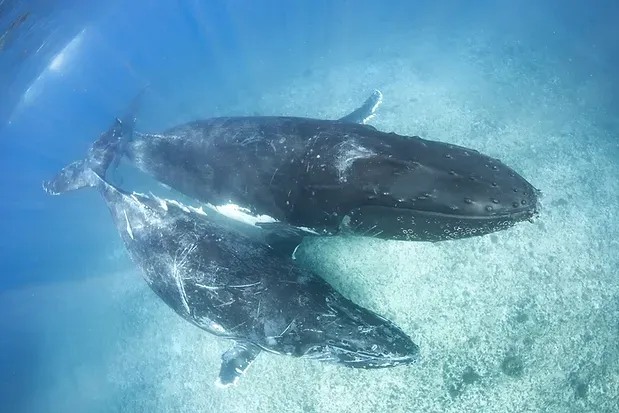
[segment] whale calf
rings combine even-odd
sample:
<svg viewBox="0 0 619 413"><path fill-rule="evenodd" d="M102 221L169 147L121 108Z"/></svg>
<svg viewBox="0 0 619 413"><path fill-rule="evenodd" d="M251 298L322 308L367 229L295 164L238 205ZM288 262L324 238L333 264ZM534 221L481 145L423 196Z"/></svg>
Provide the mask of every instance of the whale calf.
<svg viewBox="0 0 619 413"><path fill-rule="evenodd" d="M273 229L292 227L308 233L331 235L341 232L396 240L439 241L481 235L504 229L535 216L538 210L538 192L528 181L502 162L472 149L441 142L382 132L364 123L383 98L377 90L358 110L340 120L331 120L278 116L226 117L194 121L170 128L162 133L135 133L124 148L123 155L141 170L170 187L222 211L232 208L253 217L254 224Z"/></svg>
<svg viewBox="0 0 619 413"><path fill-rule="evenodd" d="M247 225L236 222L212 210L204 211L173 201L124 191L107 182L105 176L123 133L132 127L130 122L118 121L94 143L85 160L76 162L65 168L58 177L42 185L48 193L57 194L83 187L96 187L104 198L127 250L153 291L181 317L208 332L235 341L230 350L223 354L218 384L232 385L262 351L335 363L356 368L379 368L413 363L418 357L418 348L406 334L392 322L350 301L314 273L295 264L292 258L278 253L268 244L246 233Z"/></svg>

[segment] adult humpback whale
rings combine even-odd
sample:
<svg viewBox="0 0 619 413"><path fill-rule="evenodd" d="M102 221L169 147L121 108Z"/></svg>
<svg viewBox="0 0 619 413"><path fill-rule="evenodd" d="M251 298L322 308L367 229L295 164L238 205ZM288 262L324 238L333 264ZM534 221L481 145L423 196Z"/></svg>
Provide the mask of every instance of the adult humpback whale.
<svg viewBox="0 0 619 413"><path fill-rule="evenodd" d="M212 211L207 212L152 196L126 193L106 182L104 176L120 138L130 125L119 121L94 143L86 160L73 163L52 181L44 183L44 189L54 194L87 186L97 187L105 200L124 243L133 260L141 269L148 284L161 299L184 319L213 334L233 340L235 344L224 354L218 381L224 385L234 383L261 351L314 359L359 368L379 368L411 363L418 357L418 348L404 332L391 322L345 298L327 283L309 270L298 267L291 258L277 253L268 245L245 233L248 227Z"/></svg>
<svg viewBox="0 0 619 413"><path fill-rule="evenodd" d="M287 224L319 234L335 234L343 227L354 234L401 240L437 241L485 234L507 228L518 222L532 218L538 212L537 190L513 170L501 162L475 150L440 142L382 132L370 126L352 122L364 121L380 102L381 94L377 90L360 109L339 120L322 120L293 117L224 117L191 122L172 128L160 134L136 134L126 147L125 154L138 168L171 187L191 197L218 207L232 204L255 216L263 216L263 221L273 229Z"/></svg>
<svg viewBox="0 0 619 413"><path fill-rule="evenodd" d="M437 241L481 235L508 228L518 222L531 219L538 210L537 190L513 170L501 162L475 150L440 142L382 132L363 123L374 111L383 97L377 90L359 109L339 120L323 120L294 117L275 117L269 116L216 118L186 123L159 134L135 133L124 143L122 153L140 169L170 187L207 204L223 213L246 213L254 224L285 232L290 229L323 235L337 234L342 229L353 234L400 240Z"/></svg>

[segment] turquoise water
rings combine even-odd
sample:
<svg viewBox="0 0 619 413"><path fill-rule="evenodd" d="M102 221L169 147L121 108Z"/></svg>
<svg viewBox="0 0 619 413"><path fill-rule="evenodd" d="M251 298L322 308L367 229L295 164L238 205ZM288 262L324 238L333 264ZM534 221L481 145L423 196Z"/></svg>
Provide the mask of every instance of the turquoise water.
<svg viewBox="0 0 619 413"><path fill-rule="evenodd" d="M619 244L619 103L617 6L610 2L507 2L328 2L251 1L110 3L93 7L70 1L60 3L0 1L0 122L1 259L0 302L0 411L15 412L211 412L374 412L618 412L619 400ZM127 256L104 204L93 190L51 199L41 189L41 183L72 159L81 158L91 143L146 83L151 86L137 122L137 130L156 131L188 120L224 115L292 115L325 118L341 117L378 87L385 97L372 123L377 129L469 146L505 161L543 192L540 219L489 236L431 244L340 237L305 240L298 253L299 259L356 302L393 320L420 345L422 358L417 365L372 371L355 370L264 353L235 387L221 390L213 386L222 353L229 345L182 320L151 292Z"/></svg>

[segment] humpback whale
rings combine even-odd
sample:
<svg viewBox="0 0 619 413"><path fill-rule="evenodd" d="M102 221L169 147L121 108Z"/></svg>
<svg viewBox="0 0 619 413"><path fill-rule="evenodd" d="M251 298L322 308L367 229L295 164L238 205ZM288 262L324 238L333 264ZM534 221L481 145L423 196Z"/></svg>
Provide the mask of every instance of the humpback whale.
<svg viewBox="0 0 619 413"><path fill-rule="evenodd" d="M338 120L327 120L281 116L225 117L194 121L170 128L162 133L124 133L121 154L138 168L167 186L225 214L249 221L254 225L298 239L307 234L326 235L345 233L397 240L438 241L482 235L505 229L521 221L531 220L538 212L538 191L528 181L502 162L472 149L442 142L384 132L364 123L371 117L382 100L382 94L376 90L359 109Z"/></svg>
<svg viewBox="0 0 619 413"><path fill-rule="evenodd" d="M338 120L325 120L280 116L226 117L194 121L170 128L162 133L135 133L124 148L124 156L140 169L173 189L223 211L232 208L263 219L254 223L273 230L294 228L305 233L332 235L341 232L396 240L439 241L481 235L504 229L536 216L538 208L538 191L525 179L504 163L472 149L441 142L383 132L365 123L382 100L382 94L376 90L358 110Z"/></svg>
<svg viewBox="0 0 619 413"><path fill-rule="evenodd" d="M267 243L246 232L248 226L209 210L198 209L158 197L126 192L106 181L105 174L123 135L130 132L132 126L130 120L118 121L93 144L86 159L67 166L62 173L42 185L48 193L56 194L84 187L96 187L105 201L128 252L152 290L181 317L208 332L233 341L232 347L223 356L217 384L224 385L235 383L262 351L335 363L354 368L380 368L413 363L418 357L418 348L409 337L393 323L377 314L350 301L310 270L297 266L291 257L279 254Z"/></svg>

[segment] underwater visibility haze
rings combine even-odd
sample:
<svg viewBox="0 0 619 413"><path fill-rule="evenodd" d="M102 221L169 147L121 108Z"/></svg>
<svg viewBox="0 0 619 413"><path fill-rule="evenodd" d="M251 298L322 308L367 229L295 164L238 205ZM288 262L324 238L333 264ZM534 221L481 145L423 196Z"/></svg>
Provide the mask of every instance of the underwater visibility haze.
<svg viewBox="0 0 619 413"><path fill-rule="evenodd" d="M0 343L0 411L15 412L375 412L619 412L619 80L618 5L611 1L418 1L410 2L237 0L86 3L0 0L0 210L1 214Z"/></svg>

